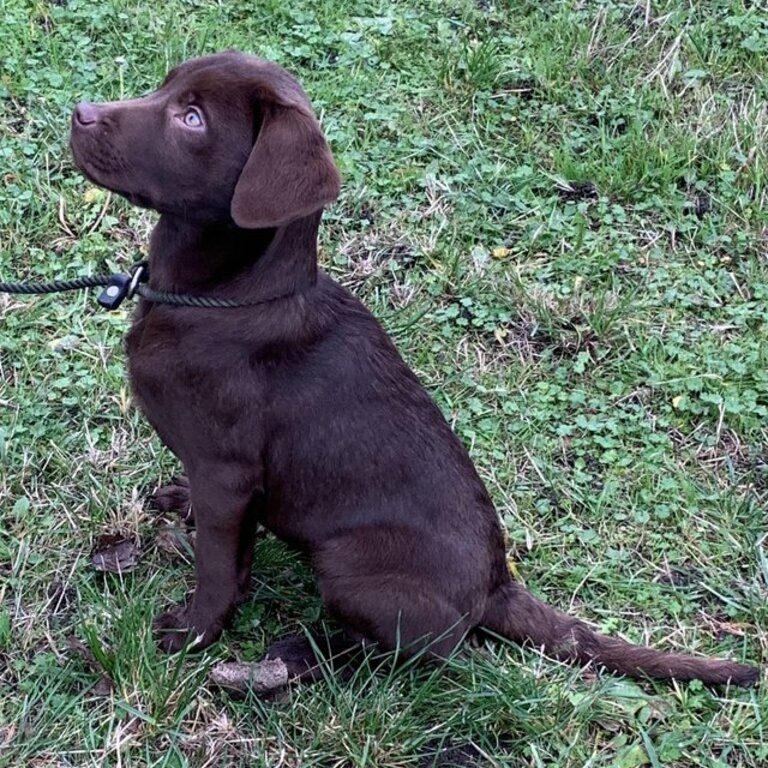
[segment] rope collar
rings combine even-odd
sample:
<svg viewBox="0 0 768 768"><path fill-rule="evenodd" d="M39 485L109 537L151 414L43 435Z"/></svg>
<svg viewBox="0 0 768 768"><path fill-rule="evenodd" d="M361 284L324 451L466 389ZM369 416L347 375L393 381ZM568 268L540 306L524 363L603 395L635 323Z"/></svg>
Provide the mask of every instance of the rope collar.
<svg viewBox="0 0 768 768"><path fill-rule="evenodd" d="M116 310L125 299L130 299L137 295L150 302L175 306L207 308L236 308L265 303L282 297L288 294L250 302L240 302L212 297L181 294L154 290L146 284L149 278L148 263L140 262L131 267L128 273L82 277L64 281L55 281L48 283L0 283L0 293L23 294L33 294L37 295L96 287L104 287L97 300L102 307L109 310Z"/></svg>

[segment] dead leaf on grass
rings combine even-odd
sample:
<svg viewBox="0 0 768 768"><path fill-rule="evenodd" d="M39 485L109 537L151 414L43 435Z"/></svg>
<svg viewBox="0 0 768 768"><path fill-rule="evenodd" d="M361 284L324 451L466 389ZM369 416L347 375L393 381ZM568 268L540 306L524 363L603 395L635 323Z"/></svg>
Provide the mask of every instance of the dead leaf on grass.
<svg viewBox="0 0 768 768"><path fill-rule="evenodd" d="M176 526L170 526L161 529L156 533L154 541L157 548L161 551L174 557L182 557L189 560L193 555L194 549L194 531L188 531Z"/></svg>
<svg viewBox="0 0 768 768"><path fill-rule="evenodd" d="M98 697L109 697L115 690L115 684L109 677L102 675L96 683L90 688L90 693Z"/></svg>
<svg viewBox="0 0 768 768"><path fill-rule="evenodd" d="M104 535L98 540L97 545L89 560L91 565L96 571L115 573L125 573L134 569L138 564L141 554L141 549L135 541L126 539L118 535Z"/></svg>
<svg viewBox="0 0 768 768"><path fill-rule="evenodd" d="M67 648L72 654L80 657L86 662L90 670L100 676L94 685L90 688L90 692L95 696L104 697L111 695L116 689L115 683L111 679L88 646L81 640L74 636L67 637Z"/></svg>
<svg viewBox="0 0 768 768"><path fill-rule="evenodd" d="M722 620L706 615L701 616L707 628L716 638L721 639L726 636L738 637L739 638L744 637L750 630L750 625L745 623L740 623Z"/></svg>
<svg viewBox="0 0 768 768"><path fill-rule="evenodd" d="M11 744L16 734L16 729L14 725L10 725L5 727L0 727L0 749Z"/></svg>

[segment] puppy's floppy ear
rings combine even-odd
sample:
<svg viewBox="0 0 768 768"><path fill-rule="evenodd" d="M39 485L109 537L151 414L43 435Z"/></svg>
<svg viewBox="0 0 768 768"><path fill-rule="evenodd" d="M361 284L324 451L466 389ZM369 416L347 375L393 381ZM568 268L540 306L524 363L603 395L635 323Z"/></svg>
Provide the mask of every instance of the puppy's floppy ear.
<svg viewBox="0 0 768 768"><path fill-rule="evenodd" d="M337 197L340 189L340 177L331 153L316 119L309 108L303 104L287 104L278 102L262 102L262 119L259 134L238 180L231 203L231 215L237 225L244 228L266 228L279 226L317 211Z"/></svg>

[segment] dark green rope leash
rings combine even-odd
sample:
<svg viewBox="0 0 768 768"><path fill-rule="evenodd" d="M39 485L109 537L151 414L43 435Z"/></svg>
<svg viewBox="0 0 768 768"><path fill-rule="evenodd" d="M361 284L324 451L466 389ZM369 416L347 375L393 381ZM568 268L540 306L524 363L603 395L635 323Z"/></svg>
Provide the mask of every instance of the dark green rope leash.
<svg viewBox="0 0 768 768"><path fill-rule="evenodd" d="M45 283L7 282L0 282L0 292L4 293L19 294L43 294L89 288L107 285L110 277L104 276L92 276L90 277L82 277L69 280L62 280Z"/></svg>
<svg viewBox="0 0 768 768"><path fill-rule="evenodd" d="M151 289L146 283L149 276L146 261L133 265L127 274L102 275L81 277L68 280L60 280L44 283L12 282L0 282L0 293L41 295L51 293L98 287L106 287L97 300L104 309L116 310L125 299L138 295L150 302L178 306L208 308L234 308L248 306L252 304L217 298L173 293Z"/></svg>

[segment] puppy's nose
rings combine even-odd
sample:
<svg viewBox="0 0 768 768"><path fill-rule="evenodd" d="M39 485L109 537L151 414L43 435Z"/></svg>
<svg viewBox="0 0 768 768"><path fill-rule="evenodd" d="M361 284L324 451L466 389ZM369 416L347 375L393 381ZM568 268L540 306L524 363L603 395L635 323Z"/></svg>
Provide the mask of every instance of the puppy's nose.
<svg viewBox="0 0 768 768"><path fill-rule="evenodd" d="M100 109L97 105L86 102L81 102L76 107L74 113L75 121L82 126L90 126L97 122L100 116Z"/></svg>

